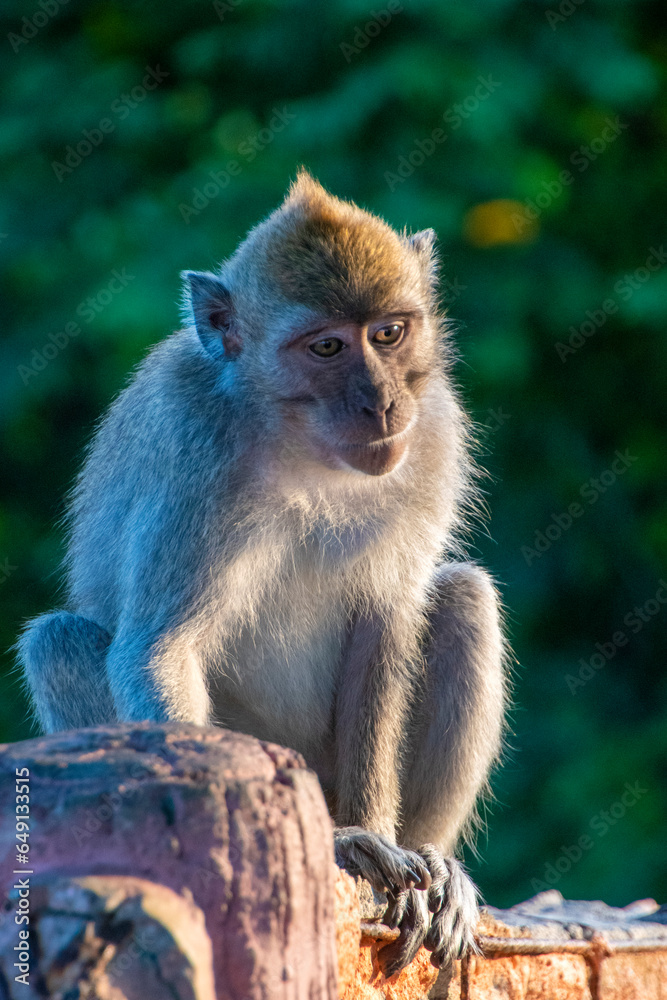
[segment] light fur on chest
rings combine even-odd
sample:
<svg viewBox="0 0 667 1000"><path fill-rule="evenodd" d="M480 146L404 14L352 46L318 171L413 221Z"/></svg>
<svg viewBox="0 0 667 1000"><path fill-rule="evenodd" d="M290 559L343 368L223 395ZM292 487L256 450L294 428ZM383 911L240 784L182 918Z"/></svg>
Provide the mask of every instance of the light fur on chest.
<svg viewBox="0 0 667 1000"><path fill-rule="evenodd" d="M292 733L291 745L299 748L320 743L331 724L332 704L344 650L348 617L346 606L346 560L341 558L337 565L309 546L280 544L276 538L265 539L249 545L226 569L220 588L216 633L211 645L208 671L212 684L215 715L227 725L258 729L269 740L273 733Z"/></svg>

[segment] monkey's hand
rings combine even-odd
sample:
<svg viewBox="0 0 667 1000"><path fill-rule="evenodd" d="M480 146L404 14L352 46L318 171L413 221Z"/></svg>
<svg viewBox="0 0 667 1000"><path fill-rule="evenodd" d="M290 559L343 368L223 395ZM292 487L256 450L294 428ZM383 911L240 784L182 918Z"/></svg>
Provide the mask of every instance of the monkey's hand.
<svg viewBox="0 0 667 1000"><path fill-rule="evenodd" d="M477 949L474 937L474 930L478 919L477 890L459 862L452 858L444 858L434 845L425 845L418 852L427 864L431 875L431 885L426 893L411 889L390 895L390 904L383 918L383 923L401 929L399 938L379 950L378 960L384 975L388 978L407 965L414 957L422 944L431 952L431 963L437 968L450 966L453 960Z"/></svg>
<svg viewBox="0 0 667 1000"><path fill-rule="evenodd" d="M431 884L431 876L426 859L416 852L401 848L382 835L355 826L334 828L335 862L354 876L363 876L379 893L388 890L392 896L397 896L405 890L415 889L426 890Z"/></svg>
<svg viewBox="0 0 667 1000"><path fill-rule="evenodd" d="M477 951L474 933L478 917L478 892L474 884L459 861L453 858L444 858L435 846L429 844L420 848L419 853L428 865L432 880L428 895L428 905L432 913L431 925L424 942L425 947L432 952L431 963L437 967L450 965L452 961L471 951Z"/></svg>
<svg viewBox="0 0 667 1000"><path fill-rule="evenodd" d="M334 829L335 856L337 864L355 876L360 875L368 880L378 892L387 892L390 903L382 922L392 927L400 927L400 937L377 954L384 973L388 977L409 964L424 941L430 928L429 893L432 877L429 870L429 860L418 853L398 846L383 836L359 827L343 827Z"/></svg>

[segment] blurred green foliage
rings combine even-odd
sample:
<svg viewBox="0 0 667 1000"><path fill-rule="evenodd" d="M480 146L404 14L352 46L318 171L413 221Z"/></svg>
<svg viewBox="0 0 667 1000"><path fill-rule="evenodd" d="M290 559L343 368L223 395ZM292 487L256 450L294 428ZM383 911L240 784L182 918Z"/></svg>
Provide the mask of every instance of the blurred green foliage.
<svg viewBox="0 0 667 1000"><path fill-rule="evenodd" d="M458 378L481 431L490 517L472 549L502 581L517 664L509 757L494 783L496 798L471 868L486 896L499 905L517 901L551 880L565 895L622 904L649 894L666 901L667 750L666 609L655 600L667 552L665 461L667 339L667 269L664 265L667 106L665 102L667 43L660 3L591 0L542 3L511 0L425 0L370 9L359 0L312 4L302 0L231 0L194 4L6 0L3 9L0 241L4 358L0 374L4 494L0 511L0 646L8 650L23 619L57 605L63 500L95 421L149 346L176 327L180 269L209 267L230 252L248 227L274 207L301 162L336 193L356 200L400 226L436 228L442 249L444 292L457 326L461 357ZM9 741L30 735L27 706L7 652L0 705L0 736ZM621 801L626 782L641 792ZM572 850L584 834L593 846Z"/></svg>

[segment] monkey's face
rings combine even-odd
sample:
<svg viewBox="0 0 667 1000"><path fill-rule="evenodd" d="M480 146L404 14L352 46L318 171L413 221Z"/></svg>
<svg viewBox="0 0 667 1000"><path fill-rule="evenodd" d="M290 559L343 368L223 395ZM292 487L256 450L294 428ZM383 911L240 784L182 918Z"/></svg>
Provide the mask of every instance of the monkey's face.
<svg viewBox="0 0 667 1000"><path fill-rule="evenodd" d="M316 459L330 468L356 471L373 476L384 475L397 468L408 452L417 418L418 396L429 374L426 361L424 321L419 314L400 312L379 317L364 323L345 322L317 325L290 337L279 352L283 376L280 381L290 389L281 399L288 437L294 434Z"/></svg>
<svg viewBox="0 0 667 1000"><path fill-rule="evenodd" d="M427 229L409 236L398 233L376 216L331 196L309 176L302 173L282 206L251 232L218 275L188 272L189 298L188 320L193 319L203 348L232 374L237 365L272 444L286 454L335 469L381 477L395 470L413 446L413 430L419 417L419 398L436 374L438 314L434 299L435 279L434 232Z"/></svg>

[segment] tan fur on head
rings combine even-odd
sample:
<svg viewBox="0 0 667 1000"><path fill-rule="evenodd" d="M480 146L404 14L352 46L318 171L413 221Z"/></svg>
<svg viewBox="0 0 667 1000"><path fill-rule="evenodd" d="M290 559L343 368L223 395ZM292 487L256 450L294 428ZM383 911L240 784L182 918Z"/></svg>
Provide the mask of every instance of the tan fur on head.
<svg viewBox="0 0 667 1000"><path fill-rule="evenodd" d="M405 288L409 289L416 304L426 304L430 296L430 272L433 262L432 246L415 246L378 217L330 194L306 170L301 170L282 205L249 236L248 247L254 257L261 246L265 277L274 284L281 298L313 308L331 317L344 317L360 323L372 316L391 312L405 305ZM239 252L243 256L243 244Z"/></svg>

